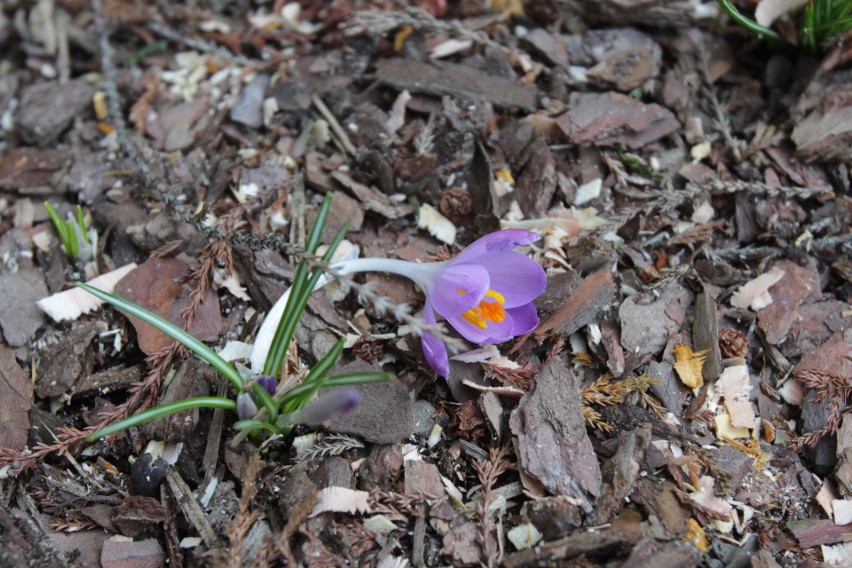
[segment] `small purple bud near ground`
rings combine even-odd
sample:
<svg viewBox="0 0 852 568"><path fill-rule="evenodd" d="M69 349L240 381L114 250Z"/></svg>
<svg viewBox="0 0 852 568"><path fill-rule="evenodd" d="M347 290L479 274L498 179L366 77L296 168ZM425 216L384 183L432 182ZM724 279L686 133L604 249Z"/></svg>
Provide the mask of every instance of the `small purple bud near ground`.
<svg viewBox="0 0 852 568"><path fill-rule="evenodd" d="M303 409L295 413L292 419L292 423L297 423L314 426L320 425L335 416L349 412L357 406L360 402L361 397L360 392L354 389L339 389L325 393L318 399L310 403Z"/></svg>
<svg viewBox="0 0 852 568"><path fill-rule="evenodd" d="M270 395L275 395L277 385L274 377L270 375L264 375L256 378L256 382L262 386Z"/></svg>
<svg viewBox="0 0 852 568"><path fill-rule="evenodd" d="M247 420L253 418L258 411L258 408L250 394L246 393L240 393L237 397L236 401L238 418L241 420Z"/></svg>

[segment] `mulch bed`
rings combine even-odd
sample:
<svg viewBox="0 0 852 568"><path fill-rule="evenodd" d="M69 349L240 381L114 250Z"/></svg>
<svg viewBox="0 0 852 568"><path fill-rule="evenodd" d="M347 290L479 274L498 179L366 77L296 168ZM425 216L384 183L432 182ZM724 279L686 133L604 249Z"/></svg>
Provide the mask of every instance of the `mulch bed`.
<svg viewBox="0 0 852 568"><path fill-rule="evenodd" d="M438 566L802 566L852 563L852 422L845 419L852 380L852 245L849 160L852 129L848 46L835 41L821 57L779 53L719 17L715 2L442 0L270 3L212 0L189 3L48 0L11 2L0 9L0 461L0 564L54 566ZM35 304L77 282L124 267L114 292L170 319L217 349L246 350L266 313L291 282L304 240L325 195L333 198L326 243L349 221L346 238L365 255L426 262L447 259L481 236L502 228L532 229L543 238L524 250L547 271L548 286L536 302L541 323L533 332L450 364L449 380L437 378L423 357L419 338L372 302L334 286L314 294L296 332L286 367L296 376L346 337L340 372L390 370L396 380L361 386L361 406L318 429L301 426L284 438L245 437L231 427L237 417L222 410L187 411L90 444L85 437L104 425L155 404L196 396L233 394L223 376L150 327L107 306L58 322ZM48 199L63 214L82 204L98 235L96 259L82 264L67 259L42 204ZM423 296L408 280L370 273L356 280L395 305L422 306Z"/></svg>

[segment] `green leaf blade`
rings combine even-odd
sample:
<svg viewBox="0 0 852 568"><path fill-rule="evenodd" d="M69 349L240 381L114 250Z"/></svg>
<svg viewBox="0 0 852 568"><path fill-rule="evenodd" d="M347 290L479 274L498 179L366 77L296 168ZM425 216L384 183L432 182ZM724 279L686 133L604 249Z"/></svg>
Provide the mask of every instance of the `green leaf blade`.
<svg viewBox="0 0 852 568"><path fill-rule="evenodd" d="M76 286L85 290L91 294L125 312L136 317L153 326L175 340L179 342L216 369L230 381L238 391L242 390L244 383L238 371L208 346L184 330L158 315L138 305L103 291L81 282L77 282Z"/></svg>

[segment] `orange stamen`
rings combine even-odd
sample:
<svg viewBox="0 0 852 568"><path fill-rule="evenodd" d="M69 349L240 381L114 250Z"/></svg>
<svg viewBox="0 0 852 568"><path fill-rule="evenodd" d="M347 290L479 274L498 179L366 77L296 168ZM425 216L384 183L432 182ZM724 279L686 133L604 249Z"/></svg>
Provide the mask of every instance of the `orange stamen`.
<svg viewBox="0 0 852 568"><path fill-rule="evenodd" d="M494 290L489 290L479 305L464 313L461 317L473 325L481 329L487 329L488 322L499 323L505 319L505 311L503 307L505 300L503 296ZM485 301L489 298L495 301ZM465 293L460 290L459 293Z"/></svg>

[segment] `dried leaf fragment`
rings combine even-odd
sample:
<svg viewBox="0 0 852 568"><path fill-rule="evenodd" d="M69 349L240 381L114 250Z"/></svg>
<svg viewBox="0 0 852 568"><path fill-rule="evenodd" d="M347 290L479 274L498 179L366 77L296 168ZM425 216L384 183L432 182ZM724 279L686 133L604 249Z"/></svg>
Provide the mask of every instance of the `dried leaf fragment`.
<svg viewBox="0 0 852 568"><path fill-rule="evenodd" d="M542 534L532 523L518 525L508 530L507 537L518 550L529 548L536 545L542 538Z"/></svg>
<svg viewBox="0 0 852 568"><path fill-rule="evenodd" d="M718 384L718 392L725 400L725 406L728 411L733 426L751 429L756 427L756 418L749 397L751 386L747 365L737 365L725 369L719 379Z"/></svg>
<svg viewBox="0 0 852 568"><path fill-rule="evenodd" d="M728 520L732 506L727 502L715 495L715 478L708 476L702 476L698 481L695 493L690 494L690 498L695 505L707 514L715 518L723 520Z"/></svg>
<svg viewBox="0 0 852 568"><path fill-rule="evenodd" d="M690 518L688 522L689 531L683 537L684 540L693 544L701 551L705 553L709 552L709 542L702 528L694 518Z"/></svg>
<svg viewBox="0 0 852 568"><path fill-rule="evenodd" d="M702 369L709 350L703 350L695 353L688 345L682 344L677 344L673 350L673 354L675 359L674 368L682 382L689 388L697 388L703 385Z"/></svg>
<svg viewBox="0 0 852 568"><path fill-rule="evenodd" d="M54 294L37 302L38 307L55 321L75 320L81 315L92 311L101 305L102 301L80 288L72 288L67 290ZM103 291L111 293L116 285L124 276L137 267L136 263L132 263L107 273L99 276L89 281L88 284Z"/></svg>
<svg viewBox="0 0 852 568"><path fill-rule="evenodd" d="M772 298L768 291L770 287L780 280L786 272L776 267L741 286L733 295L731 299L731 306L743 309L751 308L754 312L764 308L772 303Z"/></svg>
<svg viewBox="0 0 852 568"><path fill-rule="evenodd" d="M437 239L447 244L452 244L455 242L457 229L452 223L437 210L433 207L427 204L422 204L419 210L418 217L418 228L425 229L433 236Z"/></svg>
<svg viewBox="0 0 852 568"><path fill-rule="evenodd" d="M369 500L369 492L349 489L344 487L334 486L326 488L319 492L318 497L318 502L310 513L310 517L314 517L325 512L334 512L354 514L357 513L366 513L370 511Z"/></svg>

